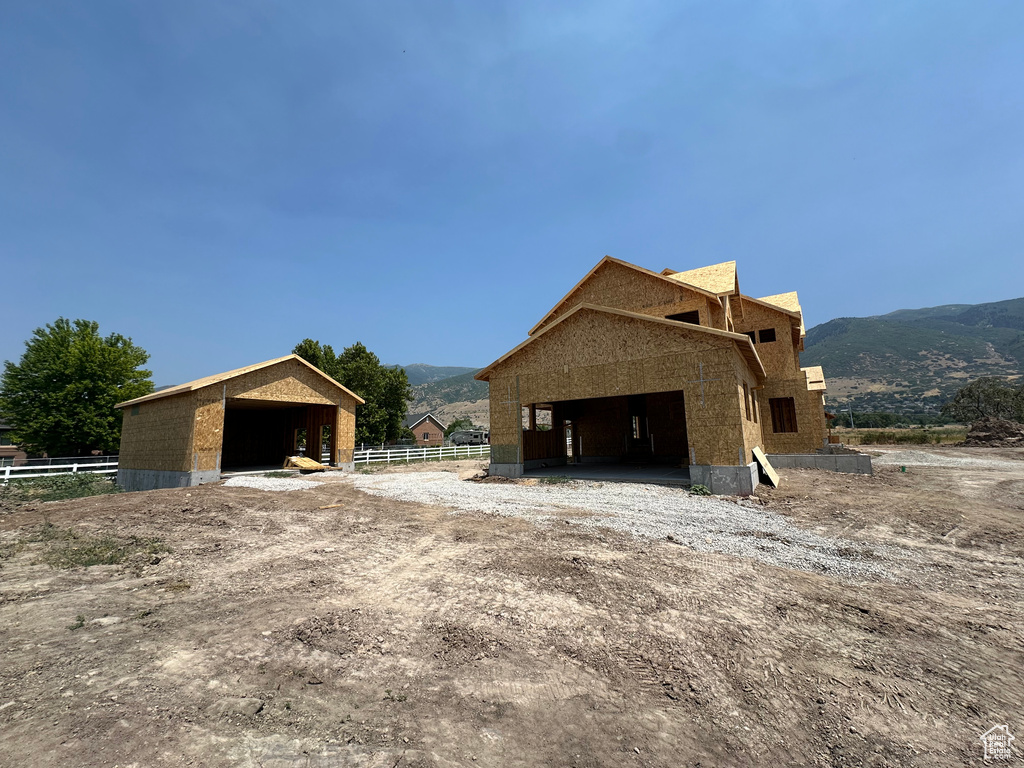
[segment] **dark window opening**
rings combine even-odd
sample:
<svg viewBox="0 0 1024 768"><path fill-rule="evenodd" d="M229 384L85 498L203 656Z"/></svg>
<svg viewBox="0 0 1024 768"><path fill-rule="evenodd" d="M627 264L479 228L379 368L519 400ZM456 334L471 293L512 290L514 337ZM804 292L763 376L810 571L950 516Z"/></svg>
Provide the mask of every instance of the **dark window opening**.
<svg viewBox="0 0 1024 768"><path fill-rule="evenodd" d="M755 331L747 331L749 332L745 332L745 333L750 339L752 343L757 344L756 333Z"/></svg>
<svg viewBox="0 0 1024 768"><path fill-rule="evenodd" d="M749 388L747 383L743 381L743 392L745 411L745 418L749 421L752 417L752 412Z"/></svg>
<svg viewBox="0 0 1024 768"><path fill-rule="evenodd" d="M131 415L134 416L138 415L140 410L140 406L136 405L131 407Z"/></svg>
<svg viewBox="0 0 1024 768"><path fill-rule="evenodd" d="M776 341L776 332L775 328L769 328L767 329L763 329L759 331L759 339L760 343L768 343Z"/></svg>
<svg viewBox="0 0 1024 768"><path fill-rule="evenodd" d="M0 446L9 446L13 445L13 442L9 435L10 434L6 431L0 433Z"/></svg>
<svg viewBox="0 0 1024 768"><path fill-rule="evenodd" d="M773 433L794 433L798 431L795 410L795 403L794 398L790 397L784 398L770 398L769 403L771 412Z"/></svg>
<svg viewBox="0 0 1024 768"><path fill-rule="evenodd" d="M699 311L695 310L693 311L685 312L666 316L666 319L675 321L688 323L696 325L700 325Z"/></svg>
<svg viewBox="0 0 1024 768"><path fill-rule="evenodd" d="M422 435L422 439L426 441L430 440L430 433L428 432L423 432Z"/></svg>

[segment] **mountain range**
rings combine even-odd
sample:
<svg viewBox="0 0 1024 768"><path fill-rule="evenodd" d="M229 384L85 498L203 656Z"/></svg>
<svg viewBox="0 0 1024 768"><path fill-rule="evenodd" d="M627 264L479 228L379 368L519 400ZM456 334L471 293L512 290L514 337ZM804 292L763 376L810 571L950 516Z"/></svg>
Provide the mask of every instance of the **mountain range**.
<svg viewBox="0 0 1024 768"><path fill-rule="evenodd" d="M868 412L911 413L936 413L958 388L981 376L1017 377L1024 374L1024 297L977 305L957 304L919 309L899 310L883 315L859 318L837 318L808 329L801 361L802 366L822 365L827 380L826 406ZM488 384L473 380L477 368L439 367L420 364L405 367L416 399L410 406L410 412L431 411L444 421L464 416L479 424L487 424Z"/></svg>
<svg viewBox="0 0 1024 768"><path fill-rule="evenodd" d="M838 318L808 329L801 365L823 365L828 386L827 403L857 410L899 413L936 413L958 388L981 376L1020 376L1024 371L1024 297L976 305L949 305L913 310L899 310L888 314L862 318Z"/></svg>

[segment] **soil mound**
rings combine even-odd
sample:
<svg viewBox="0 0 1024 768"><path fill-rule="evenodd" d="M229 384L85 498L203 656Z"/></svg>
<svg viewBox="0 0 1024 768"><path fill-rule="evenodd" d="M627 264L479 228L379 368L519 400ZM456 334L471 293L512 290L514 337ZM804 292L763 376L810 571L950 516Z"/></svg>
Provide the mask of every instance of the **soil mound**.
<svg viewBox="0 0 1024 768"><path fill-rule="evenodd" d="M975 422L971 426L963 446L1010 447L1024 447L1024 424L1012 421L995 418L986 418Z"/></svg>

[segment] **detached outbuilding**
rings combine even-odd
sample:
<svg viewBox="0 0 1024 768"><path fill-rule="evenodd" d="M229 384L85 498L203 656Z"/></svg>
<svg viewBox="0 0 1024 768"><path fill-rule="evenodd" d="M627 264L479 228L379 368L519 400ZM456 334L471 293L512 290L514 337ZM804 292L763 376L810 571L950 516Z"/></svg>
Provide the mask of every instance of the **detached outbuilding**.
<svg viewBox="0 0 1024 768"><path fill-rule="evenodd" d="M127 491L190 486L218 480L223 470L282 466L285 458L303 451L309 457L342 469L352 469L356 406L364 400L295 354L164 389L117 405L124 412L117 483Z"/></svg>

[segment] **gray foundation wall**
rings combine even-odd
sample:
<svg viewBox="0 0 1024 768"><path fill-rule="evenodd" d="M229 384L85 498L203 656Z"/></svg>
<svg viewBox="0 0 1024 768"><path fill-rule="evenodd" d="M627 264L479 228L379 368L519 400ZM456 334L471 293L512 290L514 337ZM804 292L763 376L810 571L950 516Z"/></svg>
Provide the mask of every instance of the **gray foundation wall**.
<svg viewBox="0 0 1024 768"><path fill-rule="evenodd" d="M759 478L757 466L753 461L750 465L730 466L702 465L689 465L690 485L704 485L715 495L731 495L746 496L752 494L759 483Z"/></svg>
<svg viewBox="0 0 1024 768"><path fill-rule="evenodd" d="M126 491L139 491L169 488L191 487L204 483L220 480L220 470L194 471L195 472L147 470L119 468L117 474L117 484Z"/></svg>
<svg viewBox="0 0 1024 768"><path fill-rule="evenodd" d="M512 478L517 478L522 476L523 472L523 465L518 463L511 464L503 463L492 463L489 466L489 475Z"/></svg>
<svg viewBox="0 0 1024 768"><path fill-rule="evenodd" d="M770 454L767 458L775 469L792 468L799 468L820 469L843 473L873 475L873 470L870 456L866 454L838 454L834 455L820 454Z"/></svg>

